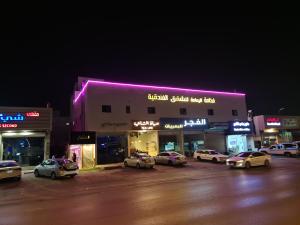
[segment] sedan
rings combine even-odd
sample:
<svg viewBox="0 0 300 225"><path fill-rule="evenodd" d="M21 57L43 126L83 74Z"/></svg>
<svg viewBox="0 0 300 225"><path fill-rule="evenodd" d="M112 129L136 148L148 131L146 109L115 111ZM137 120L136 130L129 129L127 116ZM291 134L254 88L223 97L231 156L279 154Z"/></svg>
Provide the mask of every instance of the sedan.
<svg viewBox="0 0 300 225"><path fill-rule="evenodd" d="M72 178L77 175L78 175L79 171L77 170L79 169L76 163L71 161L67 159L49 159L42 162L42 163L35 167L34 171L34 175L37 177L42 176L47 176L53 178L51 179L56 179L57 177L61 177L68 176Z"/></svg>
<svg viewBox="0 0 300 225"><path fill-rule="evenodd" d="M129 157L124 160L124 166L126 167L130 166L138 168L153 168L155 164L154 158L145 153L134 153Z"/></svg>
<svg viewBox="0 0 300 225"><path fill-rule="evenodd" d="M10 160L6 160L4 161L0 161L0 180L3 179L10 178L14 178L18 180L22 179L21 178L21 167L15 162L17 161Z"/></svg>
<svg viewBox="0 0 300 225"><path fill-rule="evenodd" d="M249 169L250 167L257 166L263 166L270 167L271 163L271 156L267 154L260 152L241 152L241 153L226 160L226 165L232 167L246 168Z"/></svg>
<svg viewBox="0 0 300 225"><path fill-rule="evenodd" d="M199 160L207 160L211 161L215 163L220 162L225 162L227 158L229 157L213 150L196 150L194 153L193 158Z"/></svg>
<svg viewBox="0 0 300 225"><path fill-rule="evenodd" d="M154 157L156 164L160 164L173 165L183 165L187 163L186 157L185 156L180 154L176 152L171 152L166 151L166 152L159 153L158 155Z"/></svg>

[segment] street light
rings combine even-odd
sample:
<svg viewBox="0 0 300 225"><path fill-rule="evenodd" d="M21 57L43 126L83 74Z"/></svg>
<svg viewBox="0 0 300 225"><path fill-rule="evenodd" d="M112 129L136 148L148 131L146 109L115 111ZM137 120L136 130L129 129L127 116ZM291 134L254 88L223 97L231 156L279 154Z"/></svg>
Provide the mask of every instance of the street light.
<svg viewBox="0 0 300 225"><path fill-rule="evenodd" d="M284 108L286 107L283 107L278 110L278 113L280 116L280 112L286 109Z"/></svg>

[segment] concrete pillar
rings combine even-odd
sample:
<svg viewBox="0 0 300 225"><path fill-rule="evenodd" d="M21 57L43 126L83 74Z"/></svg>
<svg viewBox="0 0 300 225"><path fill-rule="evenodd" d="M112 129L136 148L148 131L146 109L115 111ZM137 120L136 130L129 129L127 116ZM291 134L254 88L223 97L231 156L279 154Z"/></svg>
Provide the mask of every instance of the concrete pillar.
<svg viewBox="0 0 300 225"><path fill-rule="evenodd" d="M50 157L50 133L48 130L45 134L44 143L44 160L49 159Z"/></svg>
<svg viewBox="0 0 300 225"><path fill-rule="evenodd" d="M3 160L3 145L2 138L2 134L0 134L0 160Z"/></svg>
<svg viewBox="0 0 300 225"><path fill-rule="evenodd" d="M179 150L181 154L184 154L184 134L183 130L180 130L178 134L178 140Z"/></svg>

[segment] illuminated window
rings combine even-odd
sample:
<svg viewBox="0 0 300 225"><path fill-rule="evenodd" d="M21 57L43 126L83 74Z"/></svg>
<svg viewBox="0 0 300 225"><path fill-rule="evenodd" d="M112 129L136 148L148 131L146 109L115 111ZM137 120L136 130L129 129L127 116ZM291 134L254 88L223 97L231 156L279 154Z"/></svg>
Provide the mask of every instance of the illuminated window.
<svg viewBox="0 0 300 225"><path fill-rule="evenodd" d="M131 109L130 106L127 105L126 108L126 113L129 114L131 113Z"/></svg>
<svg viewBox="0 0 300 225"><path fill-rule="evenodd" d="M148 114L155 114L156 112L155 107L148 107L147 110L148 110Z"/></svg>
<svg viewBox="0 0 300 225"><path fill-rule="evenodd" d="M209 114L207 115L214 115L214 110L212 109L208 109L207 113Z"/></svg>
<svg viewBox="0 0 300 225"><path fill-rule="evenodd" d="M102 105L102 112L107 113L111 113L111 105Z"/></svg>
<svg viewBox="0 0 300 225"><path fill-rule="evenodd" d="M180 110L180 115L187 115L187 109L185 108L180 108L179 112Z"/></svg>
<svg viewBox="0 0 300 225"><path fill-rule="evenodd" d="M232 110L232 115L234 116L238 116L238 110L234 110L236 109Z"/></svg>

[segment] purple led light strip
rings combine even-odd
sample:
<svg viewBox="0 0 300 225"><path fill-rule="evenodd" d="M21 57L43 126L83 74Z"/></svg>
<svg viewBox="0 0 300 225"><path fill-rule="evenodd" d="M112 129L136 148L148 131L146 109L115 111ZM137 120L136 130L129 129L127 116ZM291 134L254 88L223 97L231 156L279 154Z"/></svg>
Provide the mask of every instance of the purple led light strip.
<svg viewBox="0 0 300 225"><path fill-rule="evenodd" d="M218 91L200 90L196 89L178 88L174 87L156 86L151 85L131 84L125 83L111 82L92 80L88 80L84 85L82 89L76 97L75 96L74 102L75 104L78 100L84 93L90 83L93 84L103 85L114 86L130 87L135 88L141 88L145 89L145 88L149 89L164 90L181 91L199 93L219 94L222 95L241 96L245 96L245 94L243 93L241 93L226 92Z"/></svg>

